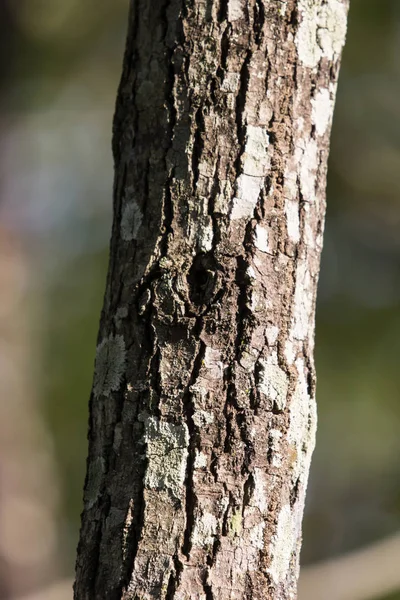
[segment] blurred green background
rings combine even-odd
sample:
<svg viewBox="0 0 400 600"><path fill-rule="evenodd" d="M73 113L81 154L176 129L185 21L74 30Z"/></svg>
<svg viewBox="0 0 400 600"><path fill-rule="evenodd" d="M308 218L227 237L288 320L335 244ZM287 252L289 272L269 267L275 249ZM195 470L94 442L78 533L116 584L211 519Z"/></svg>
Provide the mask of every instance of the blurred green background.
<svg viewBox="0 0 400 600"><path fill-rule="evenodd" d="M99 1L91 0L0 0L0 279L3 298L0 302L0 329L8 332L0 346L3 363L10 362L24 376L11 378L1 366L0 375L9 378L0 398L0 598L10 598L72 573L78 533L86 455L87 404L90 390L98 322L104 289L111 218L112 175L111 124L125 38L128 0ZM317 312L316 356L318 379L319 429L308 494L304 527L303 564L313 563L361 547L400 529L400 276L400 2L396 0L352 0L347 44L343 61L333 129L328 186L328 208ZM23 469L7 456L20 456ZM41 546L33 540L40 530ZM53 525L43 530L43 520ZM37 433L25 435L30 426ZM391 600L400 600L400 594L390 596Z"/></svg>

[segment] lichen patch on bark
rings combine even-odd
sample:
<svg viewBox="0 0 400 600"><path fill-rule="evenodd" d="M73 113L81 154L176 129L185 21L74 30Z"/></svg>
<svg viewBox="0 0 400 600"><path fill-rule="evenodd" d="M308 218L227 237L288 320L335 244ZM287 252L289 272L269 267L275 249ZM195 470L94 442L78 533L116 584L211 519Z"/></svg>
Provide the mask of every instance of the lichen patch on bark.
<svg viewBox="0 0 400 600"><path fill-rule="evenodd" d="M110 393L119 389L125 371L126 361L126 354L124 338L120 335L112 336L104 338L97 348L96 355L95 370L93 388L94 396L109 396Z"/></svg>
<svg viewBox="0 0 400 600"><path fill-rule="evenodd" d="M144 422L145 428L144 441L146 445L146 454L147 464L144 482L146 487L154 489L165 490L169 491L175 498L181 498L182 492L182 488L185 478L189 439L189 433L186 424L180 425L175 425L167 422L161 421L153 417L145 417Z"/></svg>

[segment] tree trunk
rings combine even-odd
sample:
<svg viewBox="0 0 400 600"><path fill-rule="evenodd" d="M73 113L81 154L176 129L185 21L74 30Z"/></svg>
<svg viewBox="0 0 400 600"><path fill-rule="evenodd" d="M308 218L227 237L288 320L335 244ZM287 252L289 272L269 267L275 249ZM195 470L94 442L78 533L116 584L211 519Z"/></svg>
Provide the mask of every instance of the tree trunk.
<svg viewBox="0 0 400 600"><path fill-rule="evenodd" d="M132 0L126 53L116 109L113 146L115 162L114 217L107 286L101 320L90 409L89 454L75 588L75 600L254 600L295 598L304 498L316 426L313 344L315 298L323 230L328 142L341 52L345 37L347 0Z"/></svg>

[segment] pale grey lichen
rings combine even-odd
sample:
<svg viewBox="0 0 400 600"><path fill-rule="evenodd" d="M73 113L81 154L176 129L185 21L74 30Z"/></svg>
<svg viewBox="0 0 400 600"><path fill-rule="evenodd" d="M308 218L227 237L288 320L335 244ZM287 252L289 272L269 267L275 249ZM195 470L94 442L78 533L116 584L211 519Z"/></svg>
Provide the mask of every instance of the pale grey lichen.
<svg viewBox="0 0 400 600"><path fill-rule="evenodd" d="M273 324L269 324L265 329L265 336L269 347L271 347L275 345L277 341L279 333L279 328Z"/></svg>
<svg viewBox="0 0 400 600"><path fill-rule="evenodd" d="M209 252L212 248L214 231L212 222L211 217L206 217L202 222L200 221L196 230L196 238L197 252Z"/></svg>
<svg viewBox="0 0 400 600"><path fill-rule="evenodd" d="M299 533L297 525L297 517L289 505L284 505L279 514L277 528L276 532L272 539L271 547L272 561L268 570L272 578L276 584L283 582L290 571L290 563L293 551L295 550Z"/></svg>
<svg viewBox="0 0 400 600"><path fill-rule="evenodd" d="M197 427L201 428L214 422L214 417L212 413L202 410L196 410L194 413L192 418L194 423Z"/></svg>
<svg viewBox="0 0 400 600"><path fill-rule="evenodd" d="M138 232L142 223L142 219L143 219L141 211L136 201L135 200L131 200L126 203L123 209L121 221L121 236L124 241L131 241L137 238Z"/></svg>
<svg viewBox="0 0 400 600"><path fill-rule="evenodd" d="M117 328L119 328L121 324L121 321L127 317L128 315L128 308L125 306L123 306L118 308L114 317L114 321Z"/></svg>
<svg viewBox="0 0 400 600"><path fill-rule="evenodd" d="M271 456L271 463L273 467L281 467L282 463L282 455L280 449L280 444L282 436L283 435L281 431L275 429L271 429L268 436L268 449Z"/></svg>
<svg viewBox="0 0 400 600"><path fill-rule="evenodd" d="M298 11L300 15L300 23L296 37L296 45L300 61L306 66L314 69L318 64L321 58L325 57L331 60L338 58L345 41L347 21L347 12L345 4L339 0L329 0L323 4L318 0L299 0L298 5Z"/></svg>
<svg viewBox="0 0 400 600"><path fill-rule="evenodd" d="M270 253L268 230L258 224L257 224L254 231L254 243L256 248L262 252L266 253Z"/></svg>
<svg viewBox="0 0 400 600"><path fill-rule="evenodd" d="M267 478L266 474L264 470L256 467L253 472L253 490L251 498L251 505L259 510L262 515L266 514L268 507L268 487Z"/></svg>
<svg viewBox="0 0 400 600"><path fill-rule="evenodd" d="M251 217L254 211L259 195L264 183L265 178L269 171L270 165L270 159L268 151L269 141L269 137L265 127L248 125L246 129L246 135L245 150L242 157L242 172L236 182L236 194L233 200L231 219L238 219Z"/></svg>
<svg viewBox="0 0 400 600"><path fill-rule="evenodd" d="M324 135L331 121L333 110L333 102L329 90L326 88L321 88L311 100L312 110L312 121L315 126L316 132L320 136Z"/></svg>
<svg viewBox="0 0 400 600"><path fill-rule="evenodd" d="M299 260L296 267L296 284L294 296L291 338L297 340L306 340L310 331L310 324L313 319L314 304L312 278L306 260Z"/></svg>
<svg viewBox="0 0 400 600"><path fill-rule="evenodd" d="M299 209L298 202L290 199L286 199L285 204L286 224L288 236L292 242L297 244L300 239L300 226Z"/></svg>
<svg viewBox="0 0 400 600"><path fill-rule="evenodd" d="M144 440L147 446L146 451L147 465L144 482L147 488L163 490L167 490L175 497L181 499L182 495L182 488L185 479L187 458L188 454L189 432L186 424L174 424L160 420L154 417L143 418L145 427Z"/></svg>
<svg viewBox="0 0 400 600"><path fill-rule="evenodd" d="M268 364L264 361L260 360L258 364L260 370L258 387L259 391L273 401L278 410L283 410L286 404L289 383L287 375L278 365Z"/></svg>
<svg viewBox="0 0 400 600"><path fill-rule="evenodd" d="M316 404L314 398L311 398L307 390L307 384L304 372L304 361L300 358L296 360L296 367L298 371L298 379L294 394L290 406L290 423L287 436L287 441L295 452L291 466L293 470L293 479L300 479L306 484L312 454L315 443L317 421Z"/></svg>
<svg viewBox="0 0 400 600"><path fill-rule="evenodd" d="M206 347L204 357L204 365L207 369L207 375L212 379L218 379L222 378L224 369L224 364L222 360L222 355L220 350L211 348L212 347Z"/></svg>
<svg viewBox="0 0 400 600"><path fill-rule="evenodd" d="M257 524L250 528L249 535L250 540L252 548L258 549L259 550L263 550L264 546L264 539L265 521L261 521L261 522Z"/></svg>
<svg viewBox="0 0 400 600"><path fill-rule="evenodd" d="M345 3L341 0L330 0L321 6L319 17L318 40L323 56L332 59L339 56L345 42L347 27L347 11Z"/></svg>
<svg viewBox="0 0 400 600"><path fill-rule="evenodd" d="M195 469L199 469L203 468L207 466L207 456L203 453L197 450L196 451L194 463L194 467Z"/></svg>
<svg viewBox="0 0 400 600"><path fill-rule="evenodd" d="M102 480L105 470L105 462L102 457L98 457L91 461L89 465L88 474L88 478L85 490L84 499L86 504L88 508L91 508L96 502L100 492Z"/></svg>
<svg viewBox="0 0 400 600"><path fill-rule="evenodd" d="M217 521L216 517L212 514L208 512L204 512L195 520L195 524L192 536L192 542L194 546L200 546L205 547L212 546L214 541L217 530Z"/></svg>
<svg viewBox="0 0 400 600"><path fill-rule="evenodd" d="M228 535L232 537L238 537L241 535L243 526L242 511L239 509L235 509L228 523Z"/></svg>
<svg viewBox="0 0 400 600"><path fill-rule="evenodd" d="M240 82L240 74L238 73L232 72L228 72L226 73L225 73L223 81L221 85L221 90L225 92L230 92L234 93L237 92Z"/></svg>
<svg viewBox="0 0 400 600"><path fill-rule="evenodd" d="M94 379L93 390L95 397L102 395L109 396L112 391L116 391L120 386L122 378L125 372L126 354L125 344L123 336L119 335L111 336L105 339L97 346Z"/></svg>
<svg viewBox="0 0 400 600"><path fill-rule="evenodd" d="M302 193L306 202L315 202L315 185L317 170L319 162L319 147L316 141L311 138L306 144L301 160L300 169L300 184Z"/></svg>

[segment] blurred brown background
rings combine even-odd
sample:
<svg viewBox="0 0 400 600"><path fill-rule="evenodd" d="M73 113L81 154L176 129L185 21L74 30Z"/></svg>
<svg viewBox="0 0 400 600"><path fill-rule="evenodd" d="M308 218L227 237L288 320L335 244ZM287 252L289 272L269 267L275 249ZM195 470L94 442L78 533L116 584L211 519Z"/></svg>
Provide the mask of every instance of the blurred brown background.
<svg viewBox="0 0 400 600"><path fill-rule="evenodd" d="M91 384L96 336L106 274L112 187L111 122L123 53L128 0L0 0L0 547L0 600L6 600L33 593L44 600L47 586L72 575L78 532L86 454L87 405ZM318 374L319 428L306 509L302 562L306 565L361 548L400 530L400 157L400 2L396 0L352 0L347 46L345 50L335 115L329 176L327 224L318 302L316 355ZM389 553L400 571L400 550ZM317 591L302 600L324 600ZM51 600L64 598L52 587ZM400 600L400 591L391 595L390 600ZM390 599L374 594L376 600Z"/></svg>

